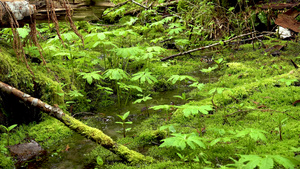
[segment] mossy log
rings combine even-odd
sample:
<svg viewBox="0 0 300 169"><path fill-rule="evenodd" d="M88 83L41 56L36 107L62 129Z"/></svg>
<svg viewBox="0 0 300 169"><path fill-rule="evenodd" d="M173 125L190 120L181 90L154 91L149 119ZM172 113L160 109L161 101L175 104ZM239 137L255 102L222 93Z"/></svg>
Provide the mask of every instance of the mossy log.
<svg viewBox="0 0 300 169"><path fill-rule="evenodd" d="M148 157L141 154L135 151L131 150L124 146L114 141L100 130L86 125L74 118L63 112L60 108L53 106L47 104L38 99L31 96L21 91L2 82L0 82L0 89L4 92L12 95L26 103L32 106L39 108L39 109L62 122L71 129L84 136L87 138L92 140L98 144L109 150L127 162L132 164L143 163L150 163L154 161L153 157Z"/></svg>

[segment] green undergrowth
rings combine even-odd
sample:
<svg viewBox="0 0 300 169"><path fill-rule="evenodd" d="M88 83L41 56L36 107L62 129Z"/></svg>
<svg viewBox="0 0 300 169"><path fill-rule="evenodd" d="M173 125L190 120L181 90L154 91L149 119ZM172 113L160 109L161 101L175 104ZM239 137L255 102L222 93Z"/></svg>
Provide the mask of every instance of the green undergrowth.
<svg viewBox="0 0 300 169"><path fill-rule="evenodd" d="M62 33L62 38L65 42L65 49L57 36L40 42L44 49L47 66L29 61L29 65L35 73L35 81L39 89L40 99L50 104L56 104L73 114L85 112L101 113L105 117L103 110L110 106L119 107L118 111L122 111L122 107L138 99L155 96L157 92L182 88L184 92L174 98L184 100L181 104L169 105L159 105L159 100L154 101L148 111L149 117L130 130L135 134L116 141L132 149L153 157L157 160L154 164L141 165L137 167L150 168L188 168L200 166L209 167L230 167L232 163L246 165L248 161L260 160L273 161L275 167L297 166L298 162L298 156L294 157L299 151L299 128L297 124L299 117L299 104L291 105L299 99L300 88L295 81L300 80L300 74L291 63L291 59L299 65L299 55L300 51L299 42L285 41L268 37L263 43L268 47L263 49L261 43L249 44L242 45L237 47L221 45L213 49L200 51L163 62L160 59L185 50L184 39L180 39L184 34L179 33L184 30L181 23L170 24L174 29L164 30L164 24L170 22L166 20L160 24L153 23L148 37L146 28L139 25L116 29L93 26L87 23L76 23L86 28L88 32L81 31L85 39L86 47L82 47L80 40L74 33L66 32ZM49 148L54 151L55 143L70 136L74 133L58 121L44 115L44 120L37 124L31 124L23 128L19 127L15 132L11 133L12 144L22 143L26 136L36 139L44 148ZM12 52L2 45L0 56L0 80L5 82L31 95L35 89L32 76L23 62L19 62ZM86 156L87 164L97 164L100 169L102 164L109 168L128 168L132 167L121 163L119 158L103 148L98 147ZM171 34L177 37L169 41L176 42L178 49L165 49L164 43L159 43ZM11 164L6 147L1 147L1 151L6 156L0 156L1 167ZM286 46L280 52L280 56L272 56L274 51L266 52L266 48L281 45ZM203 40L197 44L190 44L196 47L217 43ZM28 51L30 56L35 56L37 51L33 49ZM1 145L5 144L6 140L1 138ZM163 31L165 36L159 39ZM66 25L62 24L63 29L67 29ZM178 33L171 32L176 28ZM150 105L144 101L146 107Z"/></svg>
<svg viewBox="0 0 300 169"><path fill-rule="evenodd" d="M299 165L299 158L294 156L299 150L299 133L300 129L298 125L299 115L299 110L298 105L293 106L292 103L300 98L298 94L300 90L298 86L287 86L279 80L282 79L299 79L299 73L290 62L290 59L296 60L293 52L298 52L299 43L290 43L286 50L282 51L282 56L276 57L262 54L263 49L253 51L251 44L241 46L242 50L234 53L237 56L246 56L233 59L229 57L226 58L227 62L223 75L214 83L208 84L200 91L196 89L190 92L189 95L195 98L201 97L206 99L189 101L189 105L210 105L214 107L214 111L210 112L212 114L202 115L197 114L187 117L183 114L182 109L178 109L168 121L165 116L158 115L164 112L154 112L150 117L134 129L136 137L130 137L120 140L123 144L135 150L144 151L148 155L158 159L160 162L142 167L145 168L173 168L176 166L180 168L187 168L200 165L213 168L228 165L235 162L229 157L238 160L241 155L257 155L255 156L244 156L251 161L250 157L257 158L264 160L266 157L272 159L272 167L277 168ZM165 148L155 145L163 143L158 140L151 140L148 134L154 131L160 131L161 126L170 126L174 127L162 131L167 131L167 139L174 133L197 133L207 146L206 149L197 148L180 150L176 147L178 143L172 144L173 147ZM109 168L130 168L129 166L115 162L113 166L105 165ZM199 161L193 161L194 156L189 160L188 154L196 154L193 152L197 152ZM223 89L221 93L210 93L211 89ZM187 156L186 160L179 157L178 153ZM218 57L222 57L227 54L221 53ZM246 165L247 161L240 165ZM296 100L292 100L294 95ZM215 105L213 105L211 100L213 100ZM105 157L109 159L110 155ZM268 40L264 43L268 44ZM274 66L275 62L278 66ZM276 159L279 158L284 161Z"/></svg>
<svg viewBox="0 0 300 169"><path fill-rule="evenodd" d="M277 155L290 161L286 162L294 166L298 164L298 156L293 157L299 150L299 133L300 129L298 125L299 117L299 105L292 106L292 103L300 99L298 94L300 91L299 87L292 84L288 86L279 79L299 79L299 73L290 62L290 58L299 64L293 53L298 51L299 44L291 42L280 56L275 57L263 54L263 49L253 50L251 45L242 45L240 52L227 49L216 55L214 59L223 58L227 63L213 72L213 76L217 76L218 80L211 83L206 83L202 89L194 89L186 95L194 100L187 102L187 105L199 106L210 105L214 109L207 114L198 113L188 116L184 115L183 109L179 108L168 118L164 111L150 110L150 116L139 125L132 128L133 135L116 141L132 150L141 152L156 159L156 163L138 166L145 168L187 168L200 166L213 168L235 163L232 159L239 160L241 155L258 155L262 160L267 156L274 160L274 167L289 166L276 161ZM15 144L23 141L26 135L33 138L46 148L54 145L62 139L72 135L72 131L56 120L47 118L43 122L28 126L22 131L20 126L16 133L12 133L11 137ZM161 62L152 63L153 73L160 76L160 81L165 81L169 89L184 86L185 82L174 86L168 79L172 74L184 74L184 70L191 72L210 66L203 63L196 65L199 61L197 57L193 60ZM120 158L103 148L99 146L86 155L86 164L95 164L95 167L118 168L136 168L120 162ZM179 133L187 138L192 137L191 133L196 133L205 145L205 149L197 146L193 148L188 145L183 149L179 148L182 143L170 144L170 147L160 147L163 139L172 138ZM2 156L3 166L10 165L12 161L6 156ZM201 82L201 73L196 79ZM99 159L103 160L104 164L99 165ZM259 134L247 134L248 131ZM5 138L0 140L5 144ZM8 150L3 147L3 152Z"/></svg>
<svg viewBox="0 0 300 169"><path fill-rule="evenodd" d="M0 68L1 72L0 77L1 81L6 83L24 92L29 94L33 94L34 88L35 86L35 90L38 89L38 94L42 100L50 104L60 104L64 103L64 97L59 96L57 93L63 92L59 83L60 80L56 81L53 70L58 74L59 74L61 79L65 80L66 84L70 81L68 76L66 70L55 66L51 66L50 72L47 72L46 67L38 64L29 62L30 67L34 71L35 77L34 79L36 84L34 87L33 76L26 67L24 62L19 61L12 53L8 53L7 47L0 47L1 52L0 57L0 63L1 61ZM20 59L23 60L23 58Z"/></svg>

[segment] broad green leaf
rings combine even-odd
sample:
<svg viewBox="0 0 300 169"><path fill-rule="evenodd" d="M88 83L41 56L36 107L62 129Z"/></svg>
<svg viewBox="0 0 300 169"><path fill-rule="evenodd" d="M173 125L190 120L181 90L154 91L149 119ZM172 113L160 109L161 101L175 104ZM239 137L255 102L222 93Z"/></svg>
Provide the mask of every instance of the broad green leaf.
<svg viewBox="0 0 300 169"><path fill-rule="evenodd" d="M148 68L146 69L144 70L146 71L140 72L133 74L133 78L132 76L131 80L135 81L139 80L138 81L143 84L147 81L147 83L152 84L155 82L156 84L158 81L155 77L151 75L153 73L148 71L150 70Z"/></svg>
<svg viewBox="0 0 300 169"><path fill-rule="evenodd" d="M169 128L169 130L170 132L175 133L176 131L176 130L172 124Z"/></svg>
<svg viewBox="0 0 300 169"><path fill-rule="evenodd" d="M85 95L82 95L78 90L75 90L68 92L68 95L72 97L82 97Z"/></svg>
<svg viewBox="0 0 300 169"><path fill-rule="evenodd" d="M0 127L4 129L6 133L7 132L9 131L7 127L3 125L0 125Z"/></svg>
<svg viewBox="0 0 300 169"><path fill-rule="evenodd" d="M168 35L176 35L183 31L183 29L181 28L175 28L171 29L168 33Z"/></svg>
<svg viewBox="0 0 300 169"><path fill-rule="evenodd" d="M261 159L259 166L259 168L264 169L272 169L274 166L274 162L272 158L268 157Z"/></svg>
<svg viewBox="0 0 300 169"><path fill-rule="evenodd" d="M197 80L191 76L185 75L173 75L166 81L172 81L172 84L175 84L179 79L179 81L188 80L186 79L196 82Z"/></svg>
<svg viewBox="0 0 300 169"><path fill-rule="evenodd" d="M103 76L104 78L108 78L112 80L117 80L128 79L128 75L127 74L124 70L117 68L115 69L110 69L106 70Z"/></svg>
<svg viewBox="0 0 300 169"><path fill-rule="evenodd" d="M126 112L123 116L123 120L124 120L129 116L130 112L129 110L128 112Z"/></svg>
<svg viewBox="0 0 300 169"><path fill-rule="evenodd" d="M149 95L142 97L144 98L138 99L137 100L132 103L134 104L144 102L148 101L146 100L150 100L153 98L149 96L151 95L149 93Z"/></svg>
<svg viewBox="0 0 300 169"><path fill-rule="evenodd" d="M172 107L176 107L177 106L169 105L160 105L156 106L153 106L148 109L158 110L161 109L168 110Z"/></svg>
<svg viewBox="0 0 300 169"><path fill-rule="evenodd" d="M188 137L188 140L195 143L200 147L205 149L206 148L205 144L201 141L201 137L197 136L199 135L192 134L192 135Z"/></svg>
<svg viewBox="0 0 300 169"><path fill-rule="evenodd" d="M295 164L290 160L286 158L279 155L271 155L273 156L269 156L275 160L275 162L276 162L281 165L288 169L293 169L295 168Z"/></svg>
<svg viewBox="0 0 300 169"><path fill-rule="evenodd" d="M21 38L26 38L27 35L28 37L30 30L27 28L17 28L17 30Z"/></svg>
<svg viewBox="0 0 300 169"><path fill-rule="evenodd" d="M195 82L192 84L188 86L192 87L196 87L199 89L197 90L202 90L204 88L205 84L197 82Z"/></svg>
<svg viewBox="0 0 300 169"><path fill-rule="evenodd" d="M86 73L82 72L78 73L79 75L83 76L82 78L87 80L88 84L89 84L91 85L93 81L93 79L99 80L103 78L102 77L99 73L102 71L92 71L94 72Z"/></svg>
<svg viewBox="0 0 300 169"><path fill-rule="evenodd" d="M98 165L102 166L104 162L103 163L103 159L99 156L98 155L96 160Z"/></svg>
<svg viewBox="0 0 300 169"><path fill-rule="evenodd" d="M144 50L139 47L131 47L127 48L117 48L112 50L117 53L115 54L120 57L124 58L139 59L138 57L142 55L144 52Z"/></svg>
<svg viewBox="0 0 300 169"><path fill-rule="evenodd" d="M239 132L238 131L236 137L243 137L247 135L249 135L251 139L253 139L255 141L261 140L265 142L267 141L267 140L264 133L268 133L266 131L258 129L251 128L247 128L243 130Z"/></svg>
<svg viewBox="0 0 300 169"><path fill-rule="evenodd" d="M216 69L218 67L216 66L212 67L208 67L210 68L199 70L204 73L209 73Z"/></svg>
<svg viewBox="0 0 300 169"><path fill-rule="evenodd" d="M215 140L211 141L209 145L212 146L213 146L217 143L221 141L221 138L216 138L218 139L213 139Z"/></svg>
<svg viewBox="0 0 300 169"><path fill-rule="evenodd" d="M188 104L177 107L184 110L183 111L183 112L186 117L190 116L191 114L194 115L198 114L200 112L203 114L208 114L209 112L207 111L213 110L211 106L209 105L200 106L190 105L186 105Z"/></svg>
<svg viewBox="0 0 300 169"><path fill-rule="evenodd" d="M12 125L8 127L8 131L10 131L18 125L19 124L15 124L13 125Z"/></svg>
<svg viewBox="0 0 300 169"><path fill-rule="evenodd" d="M167 50L159 46L153 46L151 47L147 47L146 50L148 52L154 52L158 54L162 53L166 51Z"/></svg>

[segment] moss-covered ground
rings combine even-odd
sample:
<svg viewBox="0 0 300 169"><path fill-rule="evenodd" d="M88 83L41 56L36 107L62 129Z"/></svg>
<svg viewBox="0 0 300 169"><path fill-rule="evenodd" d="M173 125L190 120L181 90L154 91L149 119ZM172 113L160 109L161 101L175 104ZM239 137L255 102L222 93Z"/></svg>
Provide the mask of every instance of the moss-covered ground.
<svg viewBox="0 0 300 169"><path fill-rule="evenodd" d="M61 34L65 47L56 35L53 24L39 24L36 29L40 32L39 39L47 65L42 64L37 47L32 47L27 40L29 27L18 29L30 67L34 73L34 77L27 68L22 58L18 59L11 45L3 41L12 42L12 32L8 29L0 29L0 80L49 104L59 106L66 114L74 116L93 128L103 129L120 121L118 116L125 113L128 105L136 105L135 109L125 121L133 121L130 132L123 138L124 133L116 136L106 130L106 135L116 137L115 149L118 145L123 145L130 149L144 154L146 159L151 157L155 159L152 163L137 163L141 160L131 159L135 164L127 163L115 154L99 145L93 144L94 149L85 148L79 152L67 150L89 141L75 142L75 139L83 139L59 121L32 108L4 93L0 92L0 125L9 126L18 123L17 127L8 134L0 129L0 168L11 169L16 161L9 154L7 136L11 145L27 142L34 138L48 153L48 157L57 158L60 163L68 160L61 153L82 153L77 157L80 165L73 163L65 164L70 168L160 168L300 168L299 145L300 129L299 125L300 75L299 71L292 62L300 66L300 43L295 40L282 40L273 35L265 36L261 42L255 41L251 44L238 45L239 38L230 44L225 44L192 53L162 62L162 58L188 50L212 44L249 31L254 23L262 24L250 10L237 12L232 8L217 9L211 1L185 1L181 0L177 7L171 6L162 9L158 7L151 10L143 10L136 18L125 14L128 10L136 10L136 6L130 2L107 15L103 20L117 23L117 25L101 25L85 22L76 22L76 26L85 39L84 48L81 41L71 29L68 24L60 23ZM163 92L173 90L184 91L169 101L172 104L161 103L157 97L166 97ZM31 165L41 166L47 162L47 157L44 161L36 162L31 161ZM262 21L266 13L257 9L257 14ZM135 100L149 97L147 101L142 101L138 104L132 104ZM78 131L86 126L78 122ZM115 0L117 4L123 0ZM231 26L232 30L224 30ZM137 159L144 158L140 154ZM87 135L95 132L86 132ZM125 147L119 146L127 151Z"/></svg>
<svg viewBox="0 0 300 169"><path fill-rule="evenodd" d="M280 51L281 55L276 57L263 53L265 49L253 49L251 44L241 45L238 50L227 48L214 55L215 59L223 58L224 62L217 69L212 72L212 77L219 77L211 83L206 83L203 89L195 89L187 94L194 99L189 101L189 105L211 105L214 109L207 114L198 113L188 117L184 116L182 109L175 110L169 120L159 112L153 111L151 115L139 125L133 128L135 135L117 141L133 150L140 151L149 156L154 157L157 161L152 164L140 164L139 167L146 168L172 168L209 167L214 168L234 162L229 158L238 159L239 155L258 155L262 157L274 155L278 155L291 159L297 159L299 143L299 105L292 103L299 99L300 89L296 83L287 84L279 79L300 79L298 70L291 64L291 59L297 64L300 51L300 45L296 42L289 41L284 50ZM26 137L32 138L41 143L44 148L53 147L60 140L74 133L55 119L45 117L44 121L38 124L22 125L10 135L11 144L20 143ZM176 148L176 144L168 148L159 147L160 141L166 135L158 136L157 132L161 126L174 125L173 131L166 130L169 136L173 133L189 134L194 132L202 138L206 148L197 147L192 148L187 145L184 149ZM168 71L172 74L188 74L193 71L203 75L193 76L197 78L204 75L196 69L207 67L205 63L200 62L199 58L188 59L183 57L181 61L157 62L151 65L157 74L165 75ZM138 166L130 166L123 163L115 155L100 147L95 149L87 155L87 164L96 162L97 157L102 157L106 168L134 168ZM12 164L5 147L6 141L5 137L1 137L1 161L0 165L4 168L9 168ZM274 42L267 39L264 43L270 46L278 44L284 44L288 41L278 40ZM215 88L223 89L218 93L209 92ZM187 84L183 83L175 87L186 87ZM161 68L161 64L169 64L165 68ZM219 139L216 143L212 145L212 140ZM249 128L250 132L240 133ZM177 152L186 157L180 158ZM8 58L5 65L9 65ZM275 164L279 168L283 165ZM0 59L3 61L3 54ZM198 160L194 159L197 155Z"/></svg>

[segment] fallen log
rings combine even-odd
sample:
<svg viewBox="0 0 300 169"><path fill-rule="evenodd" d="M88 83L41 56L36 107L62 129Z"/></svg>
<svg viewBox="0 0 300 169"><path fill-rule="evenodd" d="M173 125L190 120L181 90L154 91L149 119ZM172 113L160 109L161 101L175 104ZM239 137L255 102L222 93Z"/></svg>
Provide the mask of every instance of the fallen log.
<svg viewBox="0 0 300 169"><path fill-rule="evenodd" d="M48 23L48 13L51 12L47 8L47 1L50 2L49 0L28 0L30 1L20 0L16 1L12 0L0 0L0 28L10 28L11 26L9 20L12 13L18 22L19 26L21 27L26 24L31 22L32 15L35 14L35 18L38 23ZM67 10L64 5L64 3L67 3L68 8L71 8L72 18L73 21L80 21L87 20L85 21L93 20L97 20L101 18L102 14L106 8L114 7L114 4L109 0L73 0L68 2L64 0L51 0L53 7L57 20L61 21L65 21L67 14Z"/></svg>
<svg viewBox="0 0 300 169"><path fill-rule="evenodd" d="M76 132L95 142L105 148L109 150L127 162L132 164L143 163L150 163L155 160L151 157L145 156L138 152L129 149L125 146L118 143L114 141L100 130L86 125L78 120L69 115L64 113L59 107L49 105L36 98L32 97L29 95L21 91L2 82L0 82L0 87L1 91L14 96L20 100L30 105L38 108L44 112L57 119Z"/></svg>

